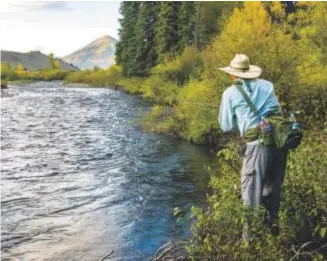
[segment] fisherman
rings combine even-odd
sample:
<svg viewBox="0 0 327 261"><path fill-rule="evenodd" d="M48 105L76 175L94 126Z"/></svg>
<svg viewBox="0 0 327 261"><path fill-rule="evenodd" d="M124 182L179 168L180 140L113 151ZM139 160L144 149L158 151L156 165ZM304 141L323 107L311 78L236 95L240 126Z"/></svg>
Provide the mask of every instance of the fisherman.
<svg viewBox="0 0 327 261"><path fill-rule="evenodd" d="M243 89L252 102L259 115L263 117L273 114L281 114L281 108L274 92L274 88L272 83L266 80L258 79L262 71L260 67L250 64L249 58L244 54L237 54L231 62L229 67L219 69L231 75L233 85L224 91L222 98L220 109L219 121L221 128L224 132L232 131L238 129L242 137L247 141L241 173L241 178L242 198L245 204L251 208L255 208L261 204L265 207L267 211L265 219L265 223L271 230L274 235L279 234L278 219L278 215L282 185L285 173L288 151L266 146L261 143L260 139L256 138L250 133L255 133L258 129L262 120L254 113L239 88Z"/></svg>

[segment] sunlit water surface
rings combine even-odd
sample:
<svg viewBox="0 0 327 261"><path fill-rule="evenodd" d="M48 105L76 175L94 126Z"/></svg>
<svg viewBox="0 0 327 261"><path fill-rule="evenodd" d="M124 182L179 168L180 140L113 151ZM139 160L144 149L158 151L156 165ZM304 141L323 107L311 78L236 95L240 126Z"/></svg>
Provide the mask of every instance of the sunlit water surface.
<svg viewBox="0 0 327 261"><path fill-rule="evenodd" d="M15 257L19 260L81 260L89 261L98 260L108 252L114 251L107 260L150 260L158 248L166 242L189 236L188 222L177 223L172 213L175 206L187 211L191 205L201 205L204 201L208 176L203 168L213 160L207 148L194 146L175 138L143 132L139 126L138 121L143 113L149 110L150 105L124 93L104 88L78 88L66 87L60 82L45 83L39 82L23 86L14 86L2 92L1 105L1 202L2 258Z"/></svg>

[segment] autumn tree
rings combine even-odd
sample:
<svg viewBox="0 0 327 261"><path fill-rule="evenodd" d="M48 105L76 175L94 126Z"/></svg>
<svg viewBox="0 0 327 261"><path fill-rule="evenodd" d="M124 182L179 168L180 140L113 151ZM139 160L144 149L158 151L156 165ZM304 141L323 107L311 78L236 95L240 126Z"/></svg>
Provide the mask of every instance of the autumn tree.
<svg viewBox="0 0 327 261"><path fill-rule="evenodd" d="M17 68L16 69L16 75L19 77L23 77L25 73L25 70L22 64L18 64Z"/></svg>

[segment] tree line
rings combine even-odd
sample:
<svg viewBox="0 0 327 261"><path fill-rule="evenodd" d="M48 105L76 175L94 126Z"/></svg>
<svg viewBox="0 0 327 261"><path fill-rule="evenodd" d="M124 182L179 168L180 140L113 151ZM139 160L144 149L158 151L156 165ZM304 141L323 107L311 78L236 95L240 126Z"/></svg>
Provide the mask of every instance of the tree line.
<svg viewBox="0 0 327 261"><path fill-rule="evenodd" d="M122 2L120 12L122 16L120 23L121 27L119 31L120 40L116 47L116 60L117 64L121 65L124 75L129 76L149 76L150 69L170 56L175 56L182 53L187 46L194 46L201 51L213 38L217 34L222 30L223 21L231 14L234 8L242 4L239 2L202 2L188 1L182 2L172 1L168 2L156 1L148 1L144 2Z"/></svg>

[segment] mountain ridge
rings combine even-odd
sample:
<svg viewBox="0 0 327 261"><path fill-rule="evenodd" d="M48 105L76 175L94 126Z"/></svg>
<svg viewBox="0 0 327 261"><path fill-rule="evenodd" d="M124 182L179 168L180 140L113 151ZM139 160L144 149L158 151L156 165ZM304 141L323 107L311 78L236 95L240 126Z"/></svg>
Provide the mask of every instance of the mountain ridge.
<svg viewBox="0 0 327 261"><path fill-rule="evenodd" d="M95 67L106 68L113 64L114 64L115 47L118 40L108 35L103 35L90 43L75 51L70 54L63 57L62 59L67 62L73 64L81 69L92 69Z"/></svg>
<svg viewBox="0 0 327 261"><path fill-rule="evenodd" d="M50 62L49 60L49 56L39 51L22 52L6 50L1 50L1 62L4 63L8 63L15 67L16 67L20 64L25 68L28 70L39 70L44 69L51 68ZM60 64L61 69L64 70L79 70L79 69L72 65L64 61L60 58L55 57L55 60L58 60Z"/></svg>

